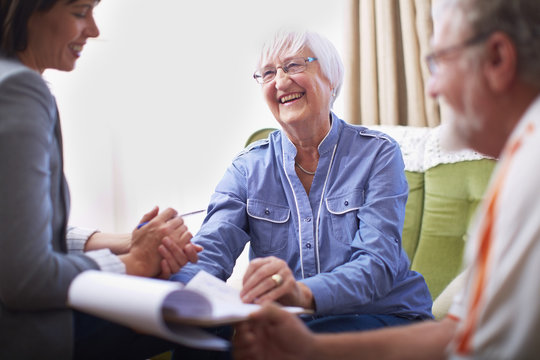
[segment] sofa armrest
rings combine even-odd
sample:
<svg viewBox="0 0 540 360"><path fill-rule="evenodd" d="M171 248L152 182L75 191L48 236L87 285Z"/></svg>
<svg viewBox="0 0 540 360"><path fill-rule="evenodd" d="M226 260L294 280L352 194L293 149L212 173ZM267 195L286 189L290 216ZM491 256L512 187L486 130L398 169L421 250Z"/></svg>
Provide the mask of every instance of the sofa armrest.
<svg viewBox="0 0 540 360"><path fill-rule="evenodd" d="M466 275L467 271L465 269L453 279L433 302L432 312L436 320L441 320L446 316L455 296L462 290L465 285L466 279Z"/></svg>

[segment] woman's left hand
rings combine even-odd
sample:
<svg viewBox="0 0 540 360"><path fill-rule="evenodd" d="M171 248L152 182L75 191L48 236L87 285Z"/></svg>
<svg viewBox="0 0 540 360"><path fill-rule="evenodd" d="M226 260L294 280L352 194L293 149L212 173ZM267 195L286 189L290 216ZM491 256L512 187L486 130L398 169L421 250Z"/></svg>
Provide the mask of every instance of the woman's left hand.
<svg viewBox="0 0 540 360"><path fill-rule="evenodd" d="M240 294L241 298L244 303L250 303L263 304L275 301L287 306L298 306L310 309L314 309L313 297L309 288L302 283L296 281L291 271L286 262L273 256L262 258L257 258L251 261L247 269L243 279L243 288Z"/></svg>

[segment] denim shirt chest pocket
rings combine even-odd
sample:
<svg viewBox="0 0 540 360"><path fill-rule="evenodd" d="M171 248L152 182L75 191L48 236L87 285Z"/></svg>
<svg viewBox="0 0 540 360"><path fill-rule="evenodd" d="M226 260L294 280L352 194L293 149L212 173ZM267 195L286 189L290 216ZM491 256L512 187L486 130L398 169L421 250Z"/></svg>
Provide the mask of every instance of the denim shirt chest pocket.
<svg viewBox="0 0 540 360"><path fill-rule="evenodd" d="M281 250L287 246L289 235L290 208L287 206L274 204L263 200L251 199L247 199L247 212L249 220L250 233L251 237L251 246L256 255L266 255L275 253Z"/></svg>
<svg viewBox="0 0 540 360"><path fill-rule="evenodd" d="M364 193L363 189L357 189L355 190L343 195L328 197L326 200L326 207L330 215L332 231L335 239L347 244L350 244L359 228L358 211L364 204Z"/></svg>

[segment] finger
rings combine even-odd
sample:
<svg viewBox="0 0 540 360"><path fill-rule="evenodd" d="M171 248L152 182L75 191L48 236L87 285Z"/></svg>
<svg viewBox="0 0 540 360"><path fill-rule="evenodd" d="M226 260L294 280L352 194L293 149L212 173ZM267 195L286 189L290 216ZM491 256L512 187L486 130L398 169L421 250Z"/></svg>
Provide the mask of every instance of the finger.
<svg viewBox="0 0 540 360"><path fill-rule="evenodd" d="M192 263L196 263L198 260L198 251L202 251L202 247L189 243L184 247L184 253L186 256L188 261Z"/></svg>
<svg viewBox="0 0 540 360"><path fill-rule="evenodd" d="M175 230L173 231L177 231L182 232L181 228L182 229L184 229L183 231L186 231L187 230L187 226L184 224L184 220L180 217L174 217L164 223L170 228Z"/></svg>
<svg viewBox="0 0 540 360"><path fill-rule="evenodd" d="M246 270L244 274L243 281L244 284L253 274L253 273L257 271L259 267L263 266L265 263L269 261L269 259L267 258L257 258L250 261Z"/></svg>
<svg viewBox="0 0 540 360"><path fill-rule="evenodd" d="M167 244L163 244L158 247L159 252L163 259L167 261L172 272L175 273L179 271L188 261L184 254L182 249L178 248L174 243L170 242Z"/></svg>
<svg viewBox="0 0 540 360"><path fill-rule="evenodd" d="M177 213L175 209L169 208L159 214L159 209L156 205L152 211L144 215L136 229L137 230L145 226L148 230L148 224L151 220L153 224L153 222L157 220L159 222L156 225L161 228L162 233L166 233L171 232L167 228L173 229L174 227L167 222L175 217ZM164 224L168 225L164 228L160 226ZM183 224L183 219L179 221ZM178 224L173 223L174 226ZM158 229L155 226L154 229Z"/></svg>
<svg viewBox="0 0 540 360"><path fill-rule="evenodd" d="M167 261L164 259L162 259L161 262L161 273L159 276L159 278L166 280L168 280L172 274L172 272Z"/></svg>
<svg viewBox="0 0 540 360"><path fill-rule="evenodd" d="M256 343L257 339L253 331L252 327L250 323L246 321L238 324L235 328L235 332L233 338L233 351L235 359L252 359L255 354Z"/></svg>
<svg viewBox="0 0 540 360"><path fill-rule="evenodd" d="M193 236L185 224L182 224L182 225L169 234L169 236L178 246L183 247L190 243L191 239L192 241Z"/></svg>
<svg viewBox="0 0 540 360"><path fill-rule="evenodd" d="M158 250L159 254L161 255L163 259L162 258L161 262L165 261L168 264L169 272L174 273L176 273L181 267L181 265L177 263L177 262L171 251L170 251L163 245L159 245Z"/></svg>
<svg viewBox="0 0 540 360"><path fill-rule="evenodd" d="M280 309L276 304L265 304L260 310L253 313L249 315L248 319L254 323L279 323L282 321L283 315L284 310Z"/></svg>
<svg viewBox="0 0 540 360"><path fill-rule="evenodd" d="M149 213L144 214L140 221L140 223L148 222L149 221L158 215L159 209L159 207L158 206L154 206L153 209L148 212Z"/></svg>
<svg viewBox="0 0 540 360"><path fill-rule="evenodd" d="M192 235L189 231L187 227L188 226L183 225L173 231L170 235L170 237L178 246L183 247L188 244L191 240L193 236Z"/></svg>
<svg viewBox="0 0 540 360"><path fill-rule="evenodd" d="M250 303L263 304L274 301L278 299L288 293L291 289L290 285L284 280L279 286L271 277L267 277L254 287L245 293L241 298L245 303Z"/></svg>
<svg viewBox="0 0 540 360"><path fill-rule="evenodd" d="M256 264L257 268L244 276L243 283L243 288L241 292L241 296L251 291L257 287L262 291L269 290L276 286L274 280L268 281L266 280L273 275L278 273L283 276L287 271L288 267L284 261L273 257L267 257L264 262L260 262L260 264Z"/></svg>
<svg viewBox="0 0 540 360"><path fill-rule="evenodd" d="M253 299L253 303L261 305L269 304L270 303L279 302L280 299L286 295L290 294L293 290L289 284L284 282L281 286L275 286L270 290L260 295Z"/></svg>
<svg viewBox="0 0 540 360"><path fill-rule="evenodd" d="M203 251L204 249L203 247L197 244L191 243L191 244L195 249L197 253Z"/></svg>
<svg viewBox="0 0 540 360"><path fill-rule="evenodd" d="M180 268L182 267L187 263L188 259L184 251L183 247L178 246L177 244L168 237L163 238L163 244L164 244L168 251L173 257L175 262ZM179 269L175 270L178 271Z"/></svg>
<svg viewBox="0 0 540 360"><path fill-rule="evenodd" d="M177 211L171 208L167 208L159 214L157 216L158 219L163 222L166 222L173 219L173 218L177 216Z"/></svg>
<svg viewBox="0 0 540 360"><path fill-rule="evenodd" d="M158 234L161 234L161 236L165 236L173 234L177 229L180 233L187 230L187 227L185 227L183 219L174 216L170 218L170 215L175 215L176 211L172 209L167 209L173 212L165 211L155 217L150 224L154 225L153 229L159 231ZM142 227L139 224L138 228ZM150 225L145 226L148 228ZM149 222L147 222L141 224L145 224Z"/></svg>

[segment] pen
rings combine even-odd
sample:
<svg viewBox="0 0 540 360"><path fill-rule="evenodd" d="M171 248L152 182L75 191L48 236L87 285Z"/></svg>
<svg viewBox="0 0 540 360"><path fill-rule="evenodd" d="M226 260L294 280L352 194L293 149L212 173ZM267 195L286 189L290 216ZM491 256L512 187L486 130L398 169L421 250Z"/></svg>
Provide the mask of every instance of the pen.
<svg viewBox="0 0 540 360"><path fill-rule="evenodd" d="M198 214L206 211L206 209L199 209L201 210L197 210L193 211L178 215L178 217L183 217L181 218L188 216ZM148 221L144 222L143 222L137 225L137 229L139 229L148 223Z"/></svg>

